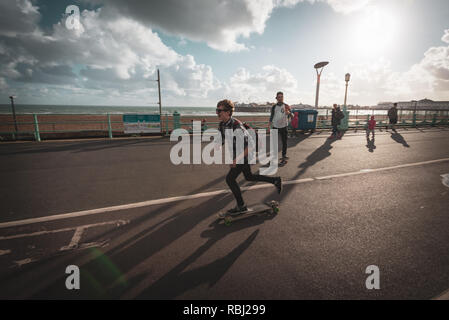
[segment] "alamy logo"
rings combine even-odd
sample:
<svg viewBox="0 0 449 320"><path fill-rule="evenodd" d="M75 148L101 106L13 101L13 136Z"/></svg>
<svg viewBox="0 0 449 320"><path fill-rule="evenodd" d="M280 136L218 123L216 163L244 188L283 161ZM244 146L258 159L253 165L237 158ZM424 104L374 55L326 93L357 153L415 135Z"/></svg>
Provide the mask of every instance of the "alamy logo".
<svg viewBox="0 0 449 320"><path fill-rule="evenodd" d="M183 164L234 164L243 164L246 157L249 164L256 164L258 162L263 165L271 164L267 167L261 167L259 170L262 175L271 175L276 173L278 168L278 140L277 129L272 130L270 136L270 153L267 157L266 138L266 129L258 129L257 132L253 129L225 129L225 139L224 143L220 132L215 129L209 129L202 132L200 121L193 121L193 142L189 133L186 129L177 129L173 130L170 136L170 141L178 143L171 148L170 155L171 162L176 165ZM205 146L202 151L202 142L211 142ZM245 155L245 149L248 148L246 156ZM225 152L223 161L223 148ZM191 155L191 149L193 154Z"/></svg>
<svg viewBox="0 0 449 320"><path fill-rule="evenodd" d="M69 5L66 9L67 18L66 19L65 25L67 29L71 30L73 29L78 30L80 26L80 11L78 6L74 5Z"/></svg>
<svg viewBox="0 0 449 320"><path fill-rule="evenodd" d="M65 273L70 275L66 278L65 286L66 285L67 290L79 290L80 288L80 271L78 266L74 265L70 265L66 267Z"/></svg>
<svg viewBox="0 0 449 320"><path fill-rule="evenodd" d="M365 273L370 275L366 280L365 284L367 289L369 290L376 289L380 289L380 271L378 266L374 265L369 265L366 269Z"/></svg>

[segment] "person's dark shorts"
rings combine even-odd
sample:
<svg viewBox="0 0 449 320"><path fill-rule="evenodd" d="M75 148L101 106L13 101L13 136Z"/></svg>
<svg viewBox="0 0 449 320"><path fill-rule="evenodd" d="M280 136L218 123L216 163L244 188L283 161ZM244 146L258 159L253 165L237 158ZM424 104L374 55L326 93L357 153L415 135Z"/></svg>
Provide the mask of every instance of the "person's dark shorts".
<svg viewBox="0 0 449 320"><path fill-rule="evenodd" d="M397 124L397 119L389 119L389 123L392 124Z"/></svg>

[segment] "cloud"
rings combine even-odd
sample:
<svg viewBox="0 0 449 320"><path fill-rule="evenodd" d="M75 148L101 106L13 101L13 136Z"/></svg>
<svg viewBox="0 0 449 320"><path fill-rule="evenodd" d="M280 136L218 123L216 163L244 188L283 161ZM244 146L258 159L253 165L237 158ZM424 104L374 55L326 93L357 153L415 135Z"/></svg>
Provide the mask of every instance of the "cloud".
<svg viewBox="0 0 449 320"><path fill-rule="evenodd" d="M401 92L413 97L418 92L426 97L443 100L448 100L449 92L449 43L448 38L449 30L445 30L442 39L446 44L445 46L431 47L425 52L422 60L418 63L414 65L406 72L402 74L395 74L391 82L391 86L399 86Z"/></svg>
<svg viewBox="0 0 449 320"><path fill-rule="evenodd" d="M447 45L429 48L424 54L423 58L404 72L398 72L392 69L390 61L382 58L363 64L350 64L345 67L346 70L351 70L351 79L349 89L349 103L376 104L379 100L386 101L407 101L415 99L429 98L435 100L448 100L449 92L449 45L448 39L449 30L445 30L442 39Z"/></svg>
<svg viewBox="0 0 449 320"><path fill-rule="evenodd" d="M449 43L449 29L446 29L444 32L444 34L442 38L440 39L444 42Z"/></svg>
<svg viewBox="0 0 449 320"><path fill-rule="evenodd" d="M253 74L245 68L240 68L230 79L226 91L229 97L233 100L244 102L260 102L273 101L277 91L283 91L286 97L292 100L294 93L298 86L297 80L287 70L270 65L262 67L261 72Z"/></svg>
<svg viewBox="0 0 449 320"><path fill-rule="evenodd" d="M150 81L156 79L156 68L161 69L163 86L166 94L175 96L200 97L207 95L209 90L213 90L221 85L214 76L211 67L197 63L191 55L182 56L164 44L156 32L139 22L110 10L96 9L81 12L80 29L70 30L66 28L64 19L54 25L51 31L45 34L36 25L25 28L11 28L8 32L0 35L0 77L18 83L46 84L61 87L76 94L83 92L89 95L94 89L96 95L107 97L110 92L121 92L124 97L139 94L154 95L156 84ZM8 11L4 14L19 22L15 25L20 26L20 20L37 22L40 18L38 8L31 6L31 2L24 0L3 8Z"/></svg>
<svg viewBox="0 0 449 320"><path fill-rule="evenodd" d="M94 0L99 4L103 4L105 10L113 11L132 18L150 27L157 27L166 33L188 39L193 41L204 42L210 47L219 51L232 52L250 49L240 39L247 38L252 34L263 34L266 23L275 9L281 7L293 7L304 0L243 0L239 1L217 0L154 0L150 1L130 0L126 1L116 0ZM348 13L358 10L368 4L371 0L307 0L308 2L325 1L337 12Z"/></svg>
<svg viewBox="0 0 449 320"><path fill-rule="evenodd" d="M336 12L345 13L343 14L348 14L352 12L357 11L368 5L373 0L325 0Z"/></svg>
<svg viewBox="0 0 449 320"><path fill-rule="evenodd" d="M0 1L0 36L3 35L13 36L19 33L32 32L36 29L36 23L40 20L40 15L37 7L33 5L30 1L26 0L17 0L13 2L11 1Z"/></svg>

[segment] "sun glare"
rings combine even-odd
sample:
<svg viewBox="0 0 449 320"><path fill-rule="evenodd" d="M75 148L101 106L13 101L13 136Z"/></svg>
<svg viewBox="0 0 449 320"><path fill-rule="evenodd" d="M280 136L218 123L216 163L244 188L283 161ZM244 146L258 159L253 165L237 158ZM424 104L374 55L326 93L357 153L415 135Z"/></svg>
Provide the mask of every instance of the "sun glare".
<svg viewBox="0 0 449 320"><path fill-rule="evenodd" d="M374 56L384 53L387 48L394 45L397 41L398 28L399 22L399 16L395 16L391 11L383 10L379 8L372 7L357 16L353 24L354 28L352 32L352 37L350 37L351 47L356 53L366 56Z"/></svg>

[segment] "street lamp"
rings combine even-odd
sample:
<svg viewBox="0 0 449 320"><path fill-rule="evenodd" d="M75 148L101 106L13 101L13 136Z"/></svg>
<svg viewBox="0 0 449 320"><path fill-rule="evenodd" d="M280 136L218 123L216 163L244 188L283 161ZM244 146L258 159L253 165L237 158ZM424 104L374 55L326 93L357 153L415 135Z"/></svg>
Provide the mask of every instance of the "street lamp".
<svg viewBox="0 0 449 320"><path fill-rule="evenodd" d="M9 97L11 101L11 103L13 116L15 128L16 135L18 131L18 130L16 118L16 116L14 102L14 98L16 98L16 96L11 96Z"/></svg>
<svg viewBox="0 0 449 320"><path fill-rule="evenodd" d="M348 83L350 80L350 75L348 72L345 76L346 86L345 92L344 107L346 107L347 99L347 95Z"/></svg>
<svg viewBox="0 0 449 320"><path fill-rule="evenodd" d="M329 62L321 62L316 64L315 63L314 67L316 70L317 76L317 80L316 95L315 108L318 108L319 90L320 84L320 80L321 74L324 68ZM321 69L320 71L318 70Z"/></svg>

